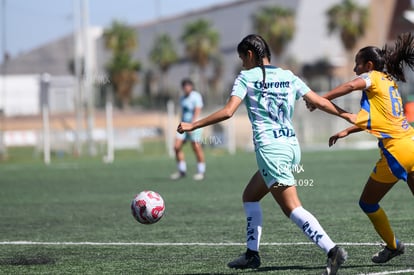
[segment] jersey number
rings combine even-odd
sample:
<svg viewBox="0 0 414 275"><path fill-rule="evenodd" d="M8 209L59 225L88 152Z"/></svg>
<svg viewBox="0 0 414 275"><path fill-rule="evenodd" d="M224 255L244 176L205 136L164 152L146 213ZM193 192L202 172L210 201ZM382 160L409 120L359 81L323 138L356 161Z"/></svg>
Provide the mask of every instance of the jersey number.
<svg viewBox="0 0 414 275"><path fill-rule="evenodd" d="M401 98L398 91L394 86L390 86L389 89L389 93L391 101L392 107L392 112L395 117L399 117L403 115L403 113L401 103Z"/></svg>

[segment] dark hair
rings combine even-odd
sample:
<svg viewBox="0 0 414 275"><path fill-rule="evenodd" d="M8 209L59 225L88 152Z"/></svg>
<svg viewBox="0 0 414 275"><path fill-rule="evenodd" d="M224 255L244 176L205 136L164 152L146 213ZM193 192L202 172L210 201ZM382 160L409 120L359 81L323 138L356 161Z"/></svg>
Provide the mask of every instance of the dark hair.
<svg viewBox="0 0 414 275"><path fill-rule="evenodd" d="M252 51L256 59L257 64L261 67L263 74L263 87L265 87L265 69L263 63L263 58L267 58L271 61L271 55L269 47L265 40L259 35L255 34L251 34L242 39L242 41L237 45L237 50L239 54L247 55L248 50Z"/></svg>
<svg viewBox="0 0 414 275"><path fill-rule="evenodd" d="M181 82L181 86L183 87L187 85L189 85L194 86L194 85L191 79L189 78L184 78Z"/></svg>
<svg viewBox="0 0 414 275"><path fill-rule="evenodd" d="M397 80L405 82L406 80L404 73L404 65L406 65L414 71L414 43L413 45L414 38L411 33L404 33L399 35L394 45L390 46L386 45L381 49L371 46L363 48L358 52L357 56L365 63L369 61L373 63L375 70L386 72Z"/></svg>

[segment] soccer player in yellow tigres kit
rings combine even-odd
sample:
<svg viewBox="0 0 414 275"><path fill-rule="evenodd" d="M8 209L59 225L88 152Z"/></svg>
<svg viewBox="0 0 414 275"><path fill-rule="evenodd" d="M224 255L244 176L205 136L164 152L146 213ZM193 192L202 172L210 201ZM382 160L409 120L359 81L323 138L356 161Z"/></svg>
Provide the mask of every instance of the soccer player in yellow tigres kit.
<svg viewBox="0 0 414 275"><path fill-rule="evenodd" d="M361 49L356 56L354 72L358 75L356 79L341 85L324 95L328 99L333 99L355 91L362 91L361 108L356 117L355 125L331 136L329 142L330 147L340 138L346 137L350 134L364 130L372 134L378 138L381 157L372 172L365 186L360 198L359 204L361 208L368 216L377 232L386 244L385 248L372 257L373 263L385 263L394 257L404 253L404 244L396 239L385 212L379 205L380 201L400 178L406 182L414 195L414 129L409 125L403 112L403 106L396 81L405 81L403 70L404 64L414 69L414 53L413 36L409 34L402 34L398 38L394 46L381 49L374 47L366 47ZM310 110L314 108L309 105Z"/></svg>

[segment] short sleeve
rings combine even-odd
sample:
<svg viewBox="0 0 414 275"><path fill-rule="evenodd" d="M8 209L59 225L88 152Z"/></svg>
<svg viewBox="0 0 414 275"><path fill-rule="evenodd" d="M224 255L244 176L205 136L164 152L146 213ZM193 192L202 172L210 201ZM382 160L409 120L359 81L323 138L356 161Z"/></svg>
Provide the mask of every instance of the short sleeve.
<svg viewBox="0 0 414 275"><path fill-rule="evenodd" d="M364 73L358 76L358 78L360 78L365 81L366 85L365 89L367 89L371 87L372 83L370 73Z"/></svg>
<svg viewBox="0 0 414 275"><path fill-rule="evenodd" d="M194 96L194 104L195 102L194 106L197 108L202 108L203 106L203 101L202 97L200 93L196 92L195 95L197 96Z"/></svg>
<svg viewBox="0 0 414 275"><path fill-rule="evenodd" d="M247 82L246 77L242 74L244 73L240 73L236 79L233 85L231 96L236 96L242 99L242 101L245 97L247 93Z"/></svg>
<svg viewBox="0 0 414 275"><path fill-rule="evenodd" d="M292 83L293 88L296 92L296 96L295 99L297 100L302 97L311 90L299 77L295 76L294 77Z"/></svg>

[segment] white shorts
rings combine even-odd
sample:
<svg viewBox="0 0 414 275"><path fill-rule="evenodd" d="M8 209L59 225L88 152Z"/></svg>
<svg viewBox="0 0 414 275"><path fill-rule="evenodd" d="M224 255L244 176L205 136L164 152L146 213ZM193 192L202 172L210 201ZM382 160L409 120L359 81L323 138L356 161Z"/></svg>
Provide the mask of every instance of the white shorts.
<svg viewBox="0 0 414 275"><path fill-rule="evenodd" d="M185 132L181 134L177 132L176 137L177 139L185 141L191 140L189 141L193 142L202 143L202 129L196 129L196 130L189 132Z"/></svg>

